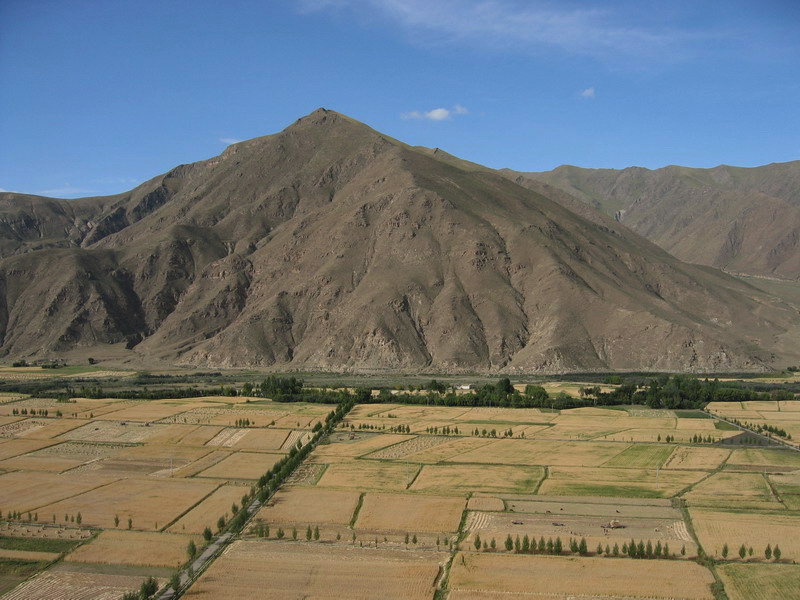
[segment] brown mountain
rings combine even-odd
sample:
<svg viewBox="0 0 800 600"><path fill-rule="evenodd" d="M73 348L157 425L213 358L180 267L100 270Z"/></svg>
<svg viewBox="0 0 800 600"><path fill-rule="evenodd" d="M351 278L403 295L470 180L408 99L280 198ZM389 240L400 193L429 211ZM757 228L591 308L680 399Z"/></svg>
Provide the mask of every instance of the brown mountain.
<svg viewBox="0 0 800 600"><path fill-rule="evenodd" d="M655 170L634 167L622 170L592 169L564 166L549 172L528 173L504 172L523 186L534 182L552 185L610 215L684 261L709 265L742 274L800 280L800 161L749 168L719 166L712 169L696 169L673 166Z"/></svg>
<svg viewBox="0 0 800 600"><path fill-rule="evenodd" d="M797 311L761 291L713 269L685 264L603 214L548 186L532 191L498 174L439 152L409 147L335 112L319 109L278 134L235 144L218 157L177 168L122 195L68 201L10 194L0 195L0 221L4 241L0 248L0 347L6 356L87 355L144 364L171 363L210 366L261 366L285 369L528 372L586 370L762 370L800 358Z"/></svg>

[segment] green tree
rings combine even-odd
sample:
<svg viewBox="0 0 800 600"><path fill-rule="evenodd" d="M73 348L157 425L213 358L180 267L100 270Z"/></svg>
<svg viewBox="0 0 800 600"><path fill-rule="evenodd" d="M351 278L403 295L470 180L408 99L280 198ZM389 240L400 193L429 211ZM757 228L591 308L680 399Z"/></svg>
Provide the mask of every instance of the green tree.
<svg viewBox="0 0 800 600"><path fill-rule="evenodd" d="M318 526L315 526L313 534L313 537L315 541L320 539L320 535L319 528Z"/></svg>
<svg viewBox="0 0 800 600"><path fill-rule="evenodd" d="M153 596L154 596L158 589L158 584L156 580L151 576L141 583L140 592L140 596L143 600L147 600Z"/></svg>
<svg viewBox="0 0 800 600"><path fill-rule="evenodd" d="M414 534L412 538L412 543L416 545L418 542L418 540L416 534Z"/></svg>
<svg viewBox="0 0 800 600"><path fill-rule="evenodd" d="M278 528L276 535L278 539L283 539L285 535L285 533L283 529L282 528Z"/></svg>
<svg viewBox="0 0 800 600"><path fill-rule="evenodd" d="M587 543L585 538L582 538L579 544L579 554L583 556L587 555L588 553L588 548Z"/></svg>
<svg viewBox="0 0 800 600"><path fill-rule="evenodd" d="M493 550L497 549L496 548L496 542L495 538L492 538L490 542L490 548Z"/></svg>
<svg viewBox="0 0 800 600"><path fill-rule="evenodd" d="M620 551L619 547L617 543L615 543L613 548L612 551L613 556L618 557L620 552Z"/></svg>
<svg viewBox="0 0 800 600"><path fill-rule="evenodd" d="M598 543L598 545L596 551L596 555L598 556L602 555L603 551L603 548L601 543Z"/></svg>
<svg viewBox="0 0 800 600"><path fill-rule="evenodd" d="M780 561L782 553L777 543L773 551L773 556L775 561L778 562Z"/></svg>
<svg viewBox="0 0 800 600"><path fill-rule="evenodd" d="M729 552L729 547L727 543L726 542L723 546L721 553L723 559L727 559Z"/></svg>
<svg viewBox="0 0 800 600"><path fill-rule="evenodd" d="M296 540L297 538L298 533L296 527L293 527L292 532L292 536L293 540Z"/></svg>
<svg viewBox="0 0 800 600"><path fill-rule="evenodd" d="M178 571L172 574L170 581L170 586L176 594L180 587L180 575Z"/></svg>
<svg viewBox="0 0 800 600"><path fill-rule="evenodd" d="M739 549L739 553L738 551L739 556L742 560L746 557L747 553L746 545L742 544Z"/></svg>
<svg viewBox="0 0 800 600"><path fill-rule="evenodd" d="M127 527L129 530L132 529L132 522L133 524L132 518L129 517L127 521Z"/></svg>
<svg viewBox="0 0 800 600"><path fill-rule="evenodd" d="M528 553L530 550L530 539L528 535L529 534L525 534L522 540L522 542L521 549L523 553Z"/></svg>
<svg viewBox="0 0 800 600"><path fill-rule="evenodd" d="M208 542L212 540L213 534L210 528L209 527L205 527L202 534L205 541Z"/></svg>
<svg viewBox="0 0 800 600"><path fill-rule="evenodd" d="M224 516L220 516L217 522L217 527L218 531L222 531L222 530L225 526L226 522Z"/></svg>
<svg viewBox="0 0 800 600"><path fill-rule="evenodd" d="M770 560L772 556L773 552L770 544L768 544L765 549L764 553L765 559Z"/></svg>
<svg viewBox="0 0 800 600"><path fill-rule="evenodd" d="M194 540L190 540L187 546L187 554L190 560L194 559L197 553L197 548L195 543Z"/></svg>
<svg viewBox="0 0 800 600"><path fill-rule="evenodd" d="M474 541L474 545L476 549L476 550L480 550L481 546L481 539L479 534L476 534Z"/></svg>
<svg viewBox="0 0 800 600"><path fill-rule="evenodd" d="M115 515L114 520L115 527L118 527L119 525L120 520L118 515Z"/></svg>
<svg viewBox="0 0 800 600"><path fill-rule="evenodd" d="M554 543L554 554L559 555L562 553L563 548L562 541L560 537L557 537Z"/></svg>
<svg viewBox="0 0 800 600"><path fill-rule="evenodd" d="M408 545L410 540L410 537L408 533L406 532L404 539L405 546L406 545Z"/></svg>
<svg viewBox="0 0 800 600"><path fill-rule="evenodd" d="M681 555L684 556L686 555L686 549L685 544L683 544L681 550Z"/></svg>
<svg viewBox="0 0 800 600"><path fill-rule="evenodd" d="M307 541L311 541L313 534L313 532L310 525L308 525L307 528L306 533L306 537Z"/></svg>
<svg viewBox="0 0 800 600"><path fill-rule="evenodd" d="M544 553L546 549L546 543L543 536L541 536L539 541L538 544L537 549L539 553Z"/></svg>
<svg viewBox="0 0 800 600"><path fill-rule="evenodd" d="M513 548L513 540L510 534L509 533L505 541L505 549L510 552Z"/></svg>
<svg viewBox="0 0 800 600"><path fill-rule="evenodd" d="M517 535L515 539L514 545L514 549L516 553L519 553L521 549L521 541L519 535Z"/></svg>

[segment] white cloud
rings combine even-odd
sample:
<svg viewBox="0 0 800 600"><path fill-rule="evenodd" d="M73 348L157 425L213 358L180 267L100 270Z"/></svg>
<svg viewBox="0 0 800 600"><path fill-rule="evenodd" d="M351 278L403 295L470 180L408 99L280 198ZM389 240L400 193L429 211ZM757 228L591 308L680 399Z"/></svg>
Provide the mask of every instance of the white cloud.
<svg viewBox="0 0 800 600"><path fill-rule="evenodd" d="M590 87L580 92L580 96L584 98L591 99L595 98L596 95L596 91L594 87Z"/></svg>
<svg viewBox="0 0 800 600"><path fill-rule="evenodd" d="M244 140L228 137L222 137L218 139L220 142L225 144L228 145L239 143Z"/></svg>
<svg viewBox="0 0 800 600"><path fill-rule="evenodd" d="M609 9L564 7L552 2L528 0L419 0L295 0L301 12L349 9L359 17L365 16L368 11L393 21L412 32L416 40L428 43L451 43L508 48L526 48L536 51L553 47L569 53L604 57L624 55L637 59L679 57L680 49L688 43L719 37L719 32L695 33L666 26L648 27L630 23L622 11Z"/></svg>
<svg viewBox="0 0 800 600"><path fill-rule="evenodd" d="M37 192L38 195L55 197L68 197L70 196L75 197L86 196L97 193L97 190L87 189L73 186L69 183L65 183L62 187L44 190Z"/></svg>
<svg viewBox="0 0 800 600"><path fill-rule="evenodd" d="M439 121L451 120L454 115L463 115L468 114L468 110L460 104L456 104L452 109L444 108L436 108L426 111L411 111L400 114L402 119L411 119Z"/></svg>

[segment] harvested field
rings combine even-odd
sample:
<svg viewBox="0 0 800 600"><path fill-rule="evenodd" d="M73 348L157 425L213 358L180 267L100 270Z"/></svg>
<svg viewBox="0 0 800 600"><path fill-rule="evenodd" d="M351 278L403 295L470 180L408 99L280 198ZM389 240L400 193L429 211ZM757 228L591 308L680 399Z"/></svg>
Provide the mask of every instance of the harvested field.
<svg viewBox="0 0 800 600"><path fill-rule="evenodd" d="M256 408L233 407L226 405L220 406L207 403L203 406L192 408L181 413L164 418L161 422L168 423L195 424L203 424L225 426L231 426L235 425L236 420L245 418L250 419L252 425L267 426L273 421L287 415L289 410L267 406ZM207 397L201 400L209 400Z"/></svg>
<svg viewBox="0 0 800 600"><path fill-rule="evenodd" d="M531 496L513 496L505 498L509 511L516 513L541 514L568 515L602 517L607 523L609 519L644 518L668 520L672 521L681 519L681 513L672 507L669 501L661 501L657 504L651 500L638 499L632 502L630 498L600 497L553 497Z"/></svg>
<svg viewBox="0 0 800 600"><path fill-rule="evenodd" d="M717 571L725 586L725 590L730 600L797 600L800 596L800 566L794 565L768 564L728 564L718 567Z"/></svg>
<svg viewBox="0 0 800 600"><path fill-rule="evenodd" d="M52 600L56 598L62 598L70 600L118 600L125 592L137 590L146 576L100 574L50 569L24 582L3 596L3 600Z"/></svg>
<svg viewBox="0 0 800 600"><path fill-rule="evenodd" d="M645 444L640 444L631 446L604 464L604 466L613 467L656 468L662 467L674 450L673 446L667 445Z"/></svg>
<svg viewBox="0 0 800 600"><path fill-rule="evenodd" d="M414 479L421 468L418 464L395 463L375 461L359 460L331 464L327 469L317 484L320 487L339 487L354 488L364 490L405 490Z"/></svg>
<svg viewBox="0 0 800 600"><path fill-rule="evenodd" d="M628 561L583 557L579 558L563 557L460 553L453 562L450 580L451 598L461 599L472 598L471 593L502 592L504 598L508 594L529 595L532 591L537 596L595 598L601 597L628 598L663 598L687 600L713 600L710 588L715 579L708 570L693 562L656 560L640 561L635 566L636 577L631 576L633 568ZM479 595L478 598L496 597Z"/></svg>
<svg viewBox="0 0 800 600"><path fill-rule="evenodd" d="M216 490L166 530L171 533L201 534L206 526L215 531L219 517L224 516L227 522L233 502L241 505L241 497L249 491L249 487L233 485L223 485Z"/></svg>
<svg viewBox="0 0 800 600"><path fill-rule="evenodd" d="M109 483L115 479L104 477L88 477L72 475L59 475L47 473L29 472L13 472L0 475L0 506L7 510L12 509L24 512L37 509L41 512L42 507L67 497L72 496ZM50 514L48 511L42 514Z"/></svg>
<svg viewBox="0 0 800 600"><path fill-rule="evenodd" d="M710 448L690 446L678 446L663 467L667 469L686 469L713 470L717 468L727 459L730 454L729 450L717 448Z"/></svg>
<svg viewBox="0 0 800 600"><path fill-rule="evenodd" d="M384 532L452 532L457 530L466 502L464 498L427 496L407 494L391 494L367 493L364 498L355 527L360 530Z"/></svg>
<svg viewBox="0 0 800 600"><path fill-rule="evenodd" d="M10 438L21 437L40 429L47 425L48 421L44 419L29 418L27 419L20 420L4 425L0 425L0 438Z"/></svg>
<svg viewBox="0 0 800 600"><path fill-rule="evenodd" d="M635 469L611 468L589 469L573 467L554 467L549 470L549 476L543 483L539 490L540 495L558 495L575 496L580 495L655 498L670 497L704 477L706 473L698 471L670 471L662 470L658 472L654 469Z"/></svg>
<svg viewBox="0 0 800 600"><path fill-rule="evenodd" d="M0 526L3 536L3 545L8 544L11 539L23 539L32 541L45 540L56 540L56 545L60 546L57 551L45 547L46 551L60 552L71 549L75 544L92 536L92 531L80 527L54 526L35 523L15 523L6 521Z"/></svg>
<svg viewBox="0 0 800 600"><path fill-rule="evenodd" d="M505 502L500 498L489 496L473 496L469 499L467 508L472 511L505 511Z"/></svg>
<svg viewBox="0 0 800 600"><path fill-rule="evenodd" d="M134 422L152 422L159 421L186 411L190 406L186 403L176 404L172 401L167 402L149 401L130 406L120 406L120 409L113 413L113 419Z"/></svg>
<svg viewBox="0 0 800 600"><path fill-rule="evenodd" d="M176 442L180 445L195 446L202 446L206 444L218 434L223 429L219 426L197 426L195 429L190 431Z"/></svg>
<svg viewBox="0 0 800 600"><path fill-rule="evenodd" d="M282 542L238 541L228 547L192 587L184 597L196 600L226 598L254 598L268 590L269 597L276 600L293 600L299 597L350 600L371 600L375 598L405 600L430 600L435 590L434 586L440 567L449 558L446 553L367 549L353 546Z"/></svg>
<svg viewBox="0 0 800 600"><path fill-rule="evenodd" d="M227 450L213 451L194 462L175 470L172 477L179 477L183 478L192 477L213 466L232 455L232 452Z"/></svg>
<svg viewBox="0 0 800 600"><path fill-rule="evenodd" d="M199 473L196 477L205 477L227 479L243 479L254 480L260 477L285 455L276 454L249 452L237 452Z"/></svg>
<svg viewBox="0 0 800 600"><path fill-rule="evenodd" d="M596 442L564 442L514 439L494 441L487 445L476 450L451 457L449 461L463 463L484 463L530 465L598 466L609 460L627 448L624 444Z"/></svg>
<svg viewBox="0 0 800 600"><path fill-rule="evenodd" d="M132 531L107 530L100 533L94 540L77 548L64 559L69 562L104 564L121 564L143 566L155 566L177 568L186 561L186 547L193 538L198 547L202 545L202 538L198 536Z"/></svg>
<svg viewBox="0 0 800 600"><path fill-rule="evenodd" d="M575 515L559 512L551 514L531 514L512 512L470 512L466 524L466 529L470 532L465 547L471 548L476 533L484 540L496 539L499 549L509 533L513 537L527 535L534 539L555 539L559 537L565 545L570 538L580 539L585 538L590 549L594 550L598 544L613 546L616 542L620 546L632 539L650 540L654 544L659 542L668 544L671 552L677 554L685 544L688 554L686 558L694 557L696 549L685 524L680 518L648 518L617 515L610 517ZM615 529L602 527L615 517L619 519L624 528Z"/></svg>
<svg viewBox="0 0 800 600"><path fill-rule="evenodd" d="M133 528L139 530L157 529L169 523L213 491L217 486L213 484L197 481L166 479L127 479L114 482L95 489L40 508L39 512L48 515L52 513L57 515L82 513L84 525L108 528L114 527L114 518L117 514L121 521L120 525L125 527L128 517L133 518Z"/></svg>
<svg viewBox="0 0 800 600"><path fill-rule="evenodd" d="M432 464L447 460L486 446L492 443L493 440L482 438L461 437L463 438L450 438L450 440L442 443L403 457L404 460L408 460L417 463L428 463Z"/></svg>
<svg viewBox="0 0 800 600"><path fill-rule="evenodd" d="M712 475L707 479L699 483L684 495L689 506L756 508L783 508L773 495L762 474L758 473L739 473L723 471Z"/></svg>
<svg viewBox="0 0 800 600"><path fill-rule="evenodd" d="M767 544L779 544L784 559L795 560L800 559L800 516L771 513L761 514L755 512L729 511L692 508L690 513L696 533L707 554L720 558L723 545L727 542L733 556L741 544L755 548L756 556L763 557L763 552Z"/></svg>
<svg viewBox="0 0 800 600"><path fill-rule="evenodd" d="M206 445L216 447L232 447L244 437L249 431L245 429L229 428L224 428L212 439L208 441Z"/></svg>
<svg viewBox="0 0 800 600"><path fill-rule="evenodd" d="M457 418L456 421L468 423L471 421L505 424L541 423L551 421L559 416L557 412L546 412L535 408L517 409L486 407L475 407L469 409Z"/></svg>
<svg viewBox="0 0 800 600"><path fill-rule="evenodd" d="M453 440L453 438L448 436L421 435L372 453L365 457L375 459L396 459L403 458L410 455L439 445Z"/></svg>
<svg viewBox="0 0 800 600"><path fill-rule="evenodd" d="M662 441L668 435L672 436L674 442L682 443L689 443L692 436L698 433L693 430L657 429L647 429L633 428L617 432L602 438L611 441L634 443L658 443L659 435ZM722 438L729 432L717 431L715 432L709 432L715 438Z"/></svg>
<svg viewBox="0 0 800 600"><path fill-rule="evenodd" d="M451 493L462 493L470 491L481 492L493 492L532 493L544 476L544 471L543 467L517 466L463 465L428 465L423 467L410 489L420 491L444 494Z"/></svg>
<svg viewBox="0 0 800 600"><path fill-rule="evenodd" d="M23 434L24 438L45 440L54 438L79 427L87 423L83 420L75 419L62 419L64 418L54 419L45 419L46 424L40 428L37 428Z"/></svg>
<svg viewBox="0 0 800 600"><path fill-rule="evenodd" d="M396 434L378 434L356 433L354 439L350 441L348 432L338 432L327 438L331 443L318 445L313 454L313 461L321 463L334 462L338 458L349 458L361 456L382 448L410 439L412 436Z"/></svg>
<svg viewBox="0 0 800 600"><path fill-rule="evenodd" d="M288 451L299 442L303 445L309 442L313 435L310 431L302 430L291 430L279 449L289 452Z"/></svg>
<svg viewBox="0 0 800 600"><path fill-rule="evenodd" d="M304 462L304 463L297 467L287 481L287 484L298 485L316 485L319 480L324 473L328 466L328 465Z"/></svg>
<svg viewBox="0 0 800 600"><path fill-rule="evenodd" d="M308 523L330 525L348 525L352 518L360 497L360 493L355 491L320 489L309 487L300 487L288 486L278 491L268 504L259 511L257 518L267 523L276 524L304 525Z"/></svg>
<svg viewBox="0 0 800 600"><path fill-rule="evenodd" d="M59 437L64 440L81 441L114 442L141 443L158 434L167 425L162 425L122 424L126 421L94 421L83 426L65 433Z"/></svg>

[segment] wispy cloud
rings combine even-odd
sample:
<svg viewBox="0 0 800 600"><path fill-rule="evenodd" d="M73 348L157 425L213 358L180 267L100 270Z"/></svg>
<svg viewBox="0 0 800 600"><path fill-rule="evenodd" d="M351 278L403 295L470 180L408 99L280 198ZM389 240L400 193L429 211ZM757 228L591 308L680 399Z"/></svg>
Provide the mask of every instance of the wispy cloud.
<svg viewBox="0 0 800 600"><path fill-rule="evenodd" d="M590 88L585 89L580 92L580 96L587 99L594 99L596 95L596 91L594 87L590 87Z"/></svg>
<svg viewBox="0 0 800 600"><path fill-rule="evenodd" d="M457 103L452 109L444 108L436 108L426 111L411 111L402 113L400 118L407 119L413 119L439 121L451 120L454 115L464 115L469 113L468 109Z"/></svg>
<svg viewBox="0 0 800 600"><path fill-rule="evenodd" d="M65 183L62 187L37 191L37 195L57 197L79 197L98 193L97 190L83 188L74 186L69 183Z"/></svg>
<svg viewBox="0 0 800 600"><path fill-rule="evenodd" d="M640 59L650 57L674 58L679 55L678 49L695 40L716 37L720 34L692 32L666 26L658 27L629 24L624 14L605 8L574 8L560 6L556 3L537 0L407 0L297 0L301 12L349 9L363 16L368 11L398 23L416 36L430 42L459 42L473 46L525 48L535 51L550 49L558 49L567 53L605 57L624 55Z"/></svg>
<svg viewBox="0 0 800 600"><path fill-rule="evenodd" d="M11 191L9 190L7 190L3 188L0 188L0 193L9 192Z"/></svg>
<svg viewBox="0 0 800 600"><path fill-rule="evenodd" d="M222 144L230 145L242 142L243 140L235 138L227 137L222 137L218 139Z"/></svg>

